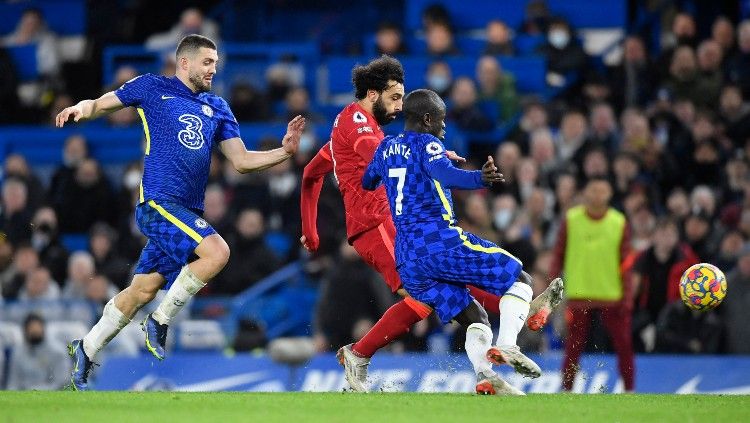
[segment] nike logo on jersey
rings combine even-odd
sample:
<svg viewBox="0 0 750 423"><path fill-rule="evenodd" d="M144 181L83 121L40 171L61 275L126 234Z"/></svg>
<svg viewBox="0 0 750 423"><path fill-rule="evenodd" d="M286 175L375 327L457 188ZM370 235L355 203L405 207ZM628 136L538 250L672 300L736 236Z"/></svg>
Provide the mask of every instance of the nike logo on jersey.
<svg viewBox="0 0 750 423"><path fill-rule="evenodd" d="M161 98L163 100L175 98L174 96L170 96L162 95Z"/></svg>

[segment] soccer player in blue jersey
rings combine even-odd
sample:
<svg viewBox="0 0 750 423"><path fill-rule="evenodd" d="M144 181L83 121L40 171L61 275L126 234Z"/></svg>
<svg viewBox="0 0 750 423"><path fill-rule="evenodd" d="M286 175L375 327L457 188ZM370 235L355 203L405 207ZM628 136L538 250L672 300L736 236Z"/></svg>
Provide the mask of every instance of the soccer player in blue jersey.
<svg viewBox="0 0 750 423"><path fill-rule="evenodd" d="M445 105L437 94L429 90L415 90L405 97L403 109L406 120L405 131L396 136L385 137L377 150L362 179L363 189L372 190L384 183L396 229L396 261L404 288L412 297L432 307L444 323L454 320L467 328L465 348L477 375L477 392L483 394L523 394L502 380L492 369L492 364L508 363L523 376L539 377L541 369L520 351L516 343L517 336L527 317L532 296L531 277L523 271L521 261L503 249L456 226L450 189L479 189L504 180L490 156L480 171L467 171L456 168L446 156L446 150L441 141L445 133ZM492 347L493 334L485 311L469 294L467 283L500 297L500 327L496 347ZM555 279L555 295L561 295L563 281Z"/></svg>
<svg viewBox="0 0 750 423"><path fill-rule="evenodd" d="M208 38L198 35L189 35L180 42L176 51L177 69L174 78L145 74L128 81L121 87L94 100L85 100L63 110L56 118L57 127L61 127L72 117L75 122L93 119L129 106L135 106L142 120L146 140L143 177L140 187L140 197L135 213L138 226L148 239L136 266L131 284L106 304L101 318L85 337L70 344L69 351L74 361L71 384L74 389L85 390L95 355L128 324L139 309L152 300L160 289L167 289L166 295L155 311L147 316L142 324L147 348L159 360L164 359L168 325L181 308L226 265L230 252L225 240L201 217L212 149L217 146L240 173L262 170L287 160L296 152L306 121L299 115L289 122L281 147L264 152L248 151L240 137L239 126L225 100L209 92L218 61L216 44Z"/></svg>

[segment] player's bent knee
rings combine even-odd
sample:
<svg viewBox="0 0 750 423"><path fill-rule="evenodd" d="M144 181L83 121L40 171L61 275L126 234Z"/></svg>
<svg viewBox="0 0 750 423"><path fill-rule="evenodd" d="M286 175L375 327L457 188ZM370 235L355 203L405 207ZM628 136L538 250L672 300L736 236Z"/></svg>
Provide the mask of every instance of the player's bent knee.
<svg viewBox="0 0 750 423"><path fill-rule="evenodd" d="M228 245L222 237L218 235L211 235L203 240L203 241L199 246L196 252L197 252L199 257L207 259L214 263L220 270L227 264L230 256L230 250Z"/></svg>

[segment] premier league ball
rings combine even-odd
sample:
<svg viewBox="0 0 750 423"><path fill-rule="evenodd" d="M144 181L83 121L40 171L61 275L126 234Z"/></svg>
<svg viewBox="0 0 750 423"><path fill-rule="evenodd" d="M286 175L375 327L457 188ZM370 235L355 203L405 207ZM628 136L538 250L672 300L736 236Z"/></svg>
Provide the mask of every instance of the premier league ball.
<svg viewBox="0 0 750 423"><path fill-rule="evenodd" d="M688 307L695 310L706 311L715 308L722 302L726 295L727 289L727 285L725 276L721 270L712 264L706 263L699 263L688 268L683 274L680 281L680 292L682 300Z"/></svg>

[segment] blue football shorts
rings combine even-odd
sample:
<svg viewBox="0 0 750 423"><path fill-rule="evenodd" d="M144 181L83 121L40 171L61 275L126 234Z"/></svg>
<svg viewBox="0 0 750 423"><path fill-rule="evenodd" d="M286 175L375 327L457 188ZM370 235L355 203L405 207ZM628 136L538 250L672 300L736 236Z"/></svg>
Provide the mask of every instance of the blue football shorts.
<svg viewBox="0 0 750 423"><path fill-rule="evenodd" d="M441 252L404 263L398 269L405 290L415 299L432 307L443 323L448 323L468 306L473 299L465 286L468 284L499 296L504 294L518 278L522 270L521 261L495 244L467 232L462 232L465 237L463 244Z"/></svg>
<svg viewBox="0 0 750 423"><path fill-rule="evenodd" d="M200 215L202 211L187 208L172 202L157 202L150 200L137 205L135 212L136 222L140 230L149 239L143 249L135 269L135 274L147 274L156 272L165 277L166 283L163 289L168 289L174 281L183 266L196 257L194 251L204 238L217 232Z"/></svg>

